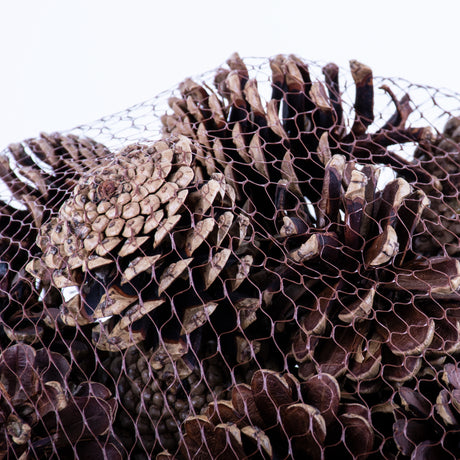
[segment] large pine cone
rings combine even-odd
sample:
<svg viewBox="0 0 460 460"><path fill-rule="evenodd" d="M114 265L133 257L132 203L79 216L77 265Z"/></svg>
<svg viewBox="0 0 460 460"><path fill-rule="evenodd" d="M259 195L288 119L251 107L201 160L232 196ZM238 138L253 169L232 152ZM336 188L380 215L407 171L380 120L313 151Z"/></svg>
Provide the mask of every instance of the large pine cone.
<svg viewBox="0 0 460 460"><path fill-rule="evenodd" d="M307 65L293 56L278 56L271 60L271 98L264 108L257 81L251 78L243 61L236 54L227 61L229 69L221 69L215 74L215 90L187 79L180 87L180 96L168 100L173 113L163 116L164 132L186 135L200 143L205 154L201 166L209 172L222 171L236 190L236 203L249 213L256 231L268 239L259 241L259 249L265 253L264 265L265 273L253 278L262 291L263 309L283 332L288 319L301 318L301 340L294 345L296 357L302 362L316 353L315 361L321 366L319 339L307 340L304 333L321 336L326 329L328 338L342 354L331 358L329 350L323 359L342 373L348 369L341 363L355 355L359 365L353 366L353 380L378 375L381 369L382 344L390 340L389 363L395 358L395 367L388 366L387 370L398 382L411 377L420 365L419 354L433 345L433 351L455 351L460 343L457 325L454 292L459 282L459 263L453 259L419 260L411 247L414 229L429 201L419 187L440 189L439 180L415 162L409 162L387 149L389 145L410 142L428 142L431 138L431 129L405 127L411 109L407 95L398 101L390 89L383 87L396 104L396 112L380 129L372 133L367 128L374 122L372 69L355 61L351 61L351 72L356 85L353 123L347 123L341 101L337 67L331 63L324 68L325 82L313 81ZM381 165L390 165L398 178L380 193L377 182ZM409 324L398 319L401 308L411 319ZM315 371L308 365L302 365L300 370L303 376ZM279 348L283 348L286 334L281 331ZM445 307L438 300L453 295ZM412 294L417 297L416 305L409 305ZM383 310L380 318L374 322L376 310ZM431 291L434 296L429 300L421 298ZM355 167L348 160L359 160L361 164ZM368 337L360 342L356 337ZM361 356L359 350L369 350ZM383 321L377 332L376 324Z"/></svg>
<svg viewBox="0 0 460 460"><path fill-rule="evenodd" d="M82 458L106 458L112 460L122 460L122 449L112 436L112 425L115 418L117 404L110 392L104 385L94 382L82 382L77 388L69 388L68 379L71 369L64 357L43 348L37 351L28 345L19 344L7 348L0 355L0 379L2 391L0 397L0 458L60 458L77 455Z"/></svg>
<svg viewBox="0 0 460 460"><path fill-rule="evenodd" d="M161 369L155 370L156 366L152 351L147 351L138 345L130 348L121 353L111 353L104 360L102 364L103 373L100 378L106 386L115 386L119 399L119 408L114 430L119 439L134 458L145 458L145 450L155 454L165 448L173 454L177 451L180 439L180 427L187 417L200 414L210 402L226 396L226 390L230 384L230 374L216 357L206 359L201 362L203 375L197 366L191 374L182 375L180 364L170 362Z"/></svg>
<svg viewBox="0 0 460 460"><path fill-rule="evenodd" d="M366 382L374 379L400 383L415 376L420 366L423 355L428 358L458 351L460 344L458 324L458 295L456 291L460 283L460 262L450 257L427 259L414 253L411 246L413 232L428 201L424 193L411 187L405 180L400 178L388 183L380 192L377 187L378 168L369 166L362 167L348 163L340 156L334 156L327 164L321 200L313 208L311 227L299 220L286 217L281 233L286 235L285 244L290 251L291 272L283 271L285 291L291 293L291 299L286 293L285 301L295 302L298 331L292 347L293 354L300 364L299 374L305 378L316 372L327 372L337 377L345 374L351 381L356 381L360 391L366 391ZM274 285L272 301L275 305L282 302L278 287ZM301 287L299 275L306 281L306 287ZM289 279L295 288L288 290Z"/></svg>
<svg viewBox="0 0 460 460"><path fill-rule="evenodd" d="M253 251L247 217L235 209L235 191L220 172L203 178L196 163L197 154L195 144L182 136L176 139L159 141L151 145L131 145L82 177L56 217L42 227L38 241L44 255L28 264L28 270L41 279L51 278L53 285L67 294L66 288L77 288L78 294L64 303L61 316L66 325L94 324L93 336L96 346L101 350L118 351L148 338L148 346L157 346L158 361L181 358L192 344L187 337L206 323L218 305L223 312L228 311L231 325L236 321L234 305L240 300L238 289L247 277L253 261Z"/></svg>
<svg viewBox="0 0 460 460"><path fill-rule="evenodd" d="M180 85L180 96L168 99L173 112L162 118L165 133L183 134L199 142L204 152L202 165L209 173L221 171L236 190L237 204L250 212L254 222L260 223L260 228L270 234L275 232L280 203L276 198L276 189L280 183L288 188L285 206L294 208L304 201L304 196L314 203L320 199L325 165L332 155L338 154L367 163L389 165L399 174L412 182L437 183L436 179L415 164L408 162L386 148L391 145L424 140L431 136L430 129L404 127L411 110L407 94L398 102L390 89L385 87L397 106L395 114L376 132L369 133L367 129L374 121L374 94L372 69L356 61L350 61L351 72L356 85L353 121L346 121L340 93L338 68L334 63L323 67L324 82L312 80L307 64L294 56L277 56L270 61L272 94L265 107L255 79L251 78L244 62L235 54L227 62L230 69L218 69L214 82L216 92L207 85L200 85L189 79ZM352 126L347 132L346 125Z"/></svg>

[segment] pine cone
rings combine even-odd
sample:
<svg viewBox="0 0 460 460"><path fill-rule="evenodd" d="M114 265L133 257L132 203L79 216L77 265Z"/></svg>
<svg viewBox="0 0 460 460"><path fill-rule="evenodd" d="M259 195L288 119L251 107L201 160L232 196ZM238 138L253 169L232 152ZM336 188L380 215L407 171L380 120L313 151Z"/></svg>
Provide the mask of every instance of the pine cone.
<svg viewBox="0 0 460 460"><path fill-rule="evenodd" d="M231 401L222 400L211 404L204 415L194 416L185 420L183 427L185 433L181 445L181 453L186 458L212 459L217 458L307 458L311 459L330 458L366 458L373 448L374 434L370 419L370 412L365 406L355 403L340 403L341 397L338 382L329 374L319 374L300 384L291 374L282 374L263 369L255 372L250 385L240 384L233 387Z"/></svg>
<svg viewBox="0 0 460 460"><path fill-rule="evenodd" d="M283 243L289 249L291 270L282 269L285 294L278 293L279 285L269 287L266 292L274 306L288 302L295 303L296 328L300 328L292 346L293 355L300 364L299 375L305 378L317 372L327 372L337 377L345 374L347 378L356 381L360 391L366 391L366 382L374 379L400 383L415 376L421 364L421 357L451 353L460 348L460 338L457 325L458 296L456 290L460 284L460 265L458 260L448 257L425 259L414 253L411 248L412 234L428 201L424 193L414 189L402 178L389 183L379 192L377 186L378 168L347 163L342 156L333 156L327 164L321 200L313 207L311 228L300 220L287 217L280 234L288 235ZM303 288L299 278L303 278ZM289 288L289 280L294 286Z"/></svg>
<svg viewBox="0 0 460 460"><path fill-rule="evenodd" d="M151 145L131 145L109 159L101 166L82 176L71 196L60 209L58 216L42 227L38 243L43 252L41 259L33 261L27 268L37 276L49 276L57 288L77 287L79 294L63 304L62 319L68 325L95 324L92 338L100 350L119 351L149 338L147 347L156 347L159 366L171 359L177 361L190 351L188 336L208 322L215 309L219 308L224 323L236 324L235 305L241 297L237 290L249 274L253 258L246 217L235 209L235 193L220 172L203 179L196 164L195 145L183 136L175 139L159 141ZM199 334L191 343L200 342ZM256 289L250 286L248 293Z"/></svg>
<svg viewBox="0 0 460 460"><path fill-rule="evenodd" d="M214 82L216 93L208 85L200 85L188 79L179 86L180 96L168 99L173 114L166 114L162 119L165 132L185 135L196 140L203 149L201 164L209 174L218 171L223 173L236 192L236 203L250 212L255 225L267 234L277 233L276 220L280 210L275 190L279 184L287 186L285 207L294 209L307 198L313 203L320 199L325 165L333 154L343 154L349 159L357 159L361 162L387 164L399 174L412 182L436 183L436 179L420 168L387 149L388 145L423 141L430 136L430 128L406 128L405 124L411 111L407 94L398 102L389 88L383 87L394 100L397 110L384 126L373 134L366 131L374 120L373 105L374 101L372 69L356 61L350 61L351 72L356 85L353 122L346 123L339 87L338 68L335 64L329 64L323 68L326 82L312 81L307 64L294 56L277 56L270 61L272 96L264 108L256 79L252 79L244 63L236 53L227 62L230 69L218 69ZM347 133L346 124L353 126Z"/></svg>
<svg viewBox="0 0 460 460"><path fill-rule="evenodd" d="M71 190L81 175L99 163L109 152L105 146L90 139L57 133L49 134L42 133L39 138L27 139L21 143L11 144L8 148L8 155L0 156L0 175L7 186L13 200L28 207L30 216L27 220L32 220L36 230L42 223L49 219L69 196Z"/></svg>
<svg viewBox="0 0 460 460"><path fill-rule="evenodd" d="M140 459L146 451L155 453L163 449L176 452L179 444L181 423L189 416L201 413L210 402L226 396L225 390L229 385L229 374L216 358L205 359L202 363L204 375L196 367L193 372L182 374L180 363L170 363L156 371L152 351L147 351L141 347L137 346L127 349L124 353L110 353L101 365L104 370L102 380L107 386L116 385L120 405L114 429L117 436L132 456L139 455Z"/></svg>
<svg viewBox="0 0 460 460"><path fill-rule="evenodd" d="M39 254L39 249L35 244L41 224L56 213L62 202L70 196L70 191L81 173L88 169L88 159L95 165L108 151L104 146L89 139L80 138L72 135L50 134L42 134L39 138L26 140L21 143L10 145L5 155L0 156L0 175L9 195L8 202L0 206L0 226L2 230L0 240L0 309L3 328L10 341L24 341L32 343L42 340L44 332L49 325L54 322L53 311L48 311L44 304L52 308L60 305L60 297L58 291L49 286L49 280L44 276L38 286L25 270L25 266L30 258Z"/></svg>
<svg viewBox="0 0 460 460"><path fill-rule="evenodd" d="M396 105L396 112L378 131L369 134L368 127L374 122L372 69L356 61L351 61L351 72L356 85L353 123L346 122L340 94L337 65L324 66L325 84L311 79L307 65L294 56L278 56L271 60L272 78L272 96L264 109L256 80L250 78L248 69L237 54L228 59L229 69L219 69L214 79L216 91L187 79L179 88L181 96L170 98L169 103L174 113L163 116L164 132L186 135L200 143L203 150L201 165L208 173L223 172L236 191L236 204L248 213L257 234L263 236L257 241L262 254L265 273L253 274L254 283L263 291L262 309L270 314L270 321L263 330L270 335L273 321L281 330L287 325L282 323L298 314L294 312L302 299L300 312L316 301L310 293L310 284L315 286L315 294L328 299L316 302L324 309L327 303L342 304L345 325L351 322L359 310L364 317L371 313L374 297L385 311L391 309L392 296L386 300L382 294L397 277L387 267L387 261L398 258L397 265L408 264L404 268L435 277L438 270L445 272L435 290L443 295L454 291L458 280L458 263L451 259L435 259L431 270L429 261L416 262L410 243L420 214L429 202L423 192L411 189L404 177L416 185L439 189L439 181L418 165L408 162L386 148L391 145L409 142L428 142L431 138L430 128L405 128L411 109L408 95L398 101L390 89L383 87ZM401 343L395 344L398 365L404 360L405 375L394 375L395 380L410 378L420 362L411 356L428 347L434 334L434 322L416 307L409 307L410 314L416 325L415 337L400 350ZM295 233L312 237L304 251L318 250L311 258L323 259L317 268L301 269L286 267L286 252L291 253L291 259L304 258L305 254L294 255ZM378 176L377 163L389 165L400 178L386 189L391 201L378 209L380 202L374 205L371 201L379 196L376 189ZM359 326L358 336L369 336L376 345L369 348L378 355L393 326L385 322L380 333L364 321ZM443 349L453 350L459 342L455 319L448 315L436 322L437 337L442 337L441 331L449 330L448 344ZM346 280L339 284L329 278L339 273L326 259L341 256L342 246L348 248L342 262ZM410 276L401 275L399 291L428 292L428 284L407 287ZM392 225L402 195L408 195L403 203L397 228ZM341 203L340 191L342 176L348 189L347 203ZM347 229L338 214L344 209L353 221ZM341 326L339 342L357 334ZM360 161L363 172L353 171L352 163L343 164L347 159ZM381 355L371 357L373 372L379 372ZM408 330L403 320L393 324L399 333ZM353 185L352 173L358 181L369 181L368 185ZM358 376L369 375L362 365L356 372ZM400 295L398 308L403 309L407 299ZM345 291L340 299L333 299L336 289ZM440 310L435 300L425 309ZM287 273L296 280L287 288ZM309 202L316 208L316 215L310 215ZM398 369L387 367L387 372L399 374ZM380 292L373 286L377 275ZM322 311L319 315L324 322L327 315ZM321 243L331 251L323 253ZM255 339L265 336L261 333L250 337ZM358 355L358 362L367 359ZM396 322L392 313L389 320ZM308 286L301 285L306 278ZM280 235L274 242L273 235Z"/></svg>
<svg viewBox="0 0 460 460"><path fill-rule="evenodd" d="M36 351L30 346L21 344L9 347L0 354L0 379L2 390L0 397L0 421L2 428L0 436L0 457L29 458L51 458L77 455L82 458L97 458L101 456L113 460L122 459L122 450L111 434L111 428L115 415L117 405L108 389L98 382L83 382L69 394L69 388L66 381L70 373L70 367L66 360L58 354L43 349Z"/></svg>

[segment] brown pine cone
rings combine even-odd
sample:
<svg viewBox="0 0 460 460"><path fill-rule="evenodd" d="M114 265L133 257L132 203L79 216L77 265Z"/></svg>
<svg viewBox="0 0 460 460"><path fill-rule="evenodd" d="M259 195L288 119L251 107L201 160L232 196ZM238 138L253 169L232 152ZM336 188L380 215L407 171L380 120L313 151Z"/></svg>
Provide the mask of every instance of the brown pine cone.
<svg viewBox="0 0 460 460"><path fill-rule="evenodd" d="M30 345L19 344L7 348L0 355L0 379L2 391L0 397L0 458L62 458L66 456L84 458L99 458L103 456L111 460L121 460L123 456L121 447L113 437L112 425L115 418L117 404L110 392L104 385L94 382L83 382L71 392L67 382L71 369L66 360L59 354L42 349L36 351Z"/></svg>
<svg viewBox="0 0 460 460"><path fill-rule="evenodd" d="M47 309L46 304L52 309L58 307L61 302L59 292L49 285L49 280L45 275L38 285L25 270L25 266L31 257L38 255L39 249L35 244L41 224L57 213L59 207L70 195L70 191L82 173L88 170L90 165L94 165L109 152L103 145L88 139L72 135L52 134L41 134L40 138L28 139L21 143L11 144L0 158L0 176L6 188L1 192L6 203L0 205L0 304L2 328L11 341L40 342L48 325L54 324L54 312Z"/></svg>
<svg viewBox="0 0 460 460"><path fill-rule="evenodd" d="M430 129L404 127L411 110L407 94L398 102L389 88L383 87L396 103L396 113L374 134L366 130L374 121L374 94L372 69L356 61L349 62L356 89L356 96L354 104L354 120L346 121L340 93L338 68L334 63L323 67L324 82L312 80L307 63L294 56L277 56L270 61L272 94L266 105L257 85L267 83L252 78L244 62L236 53L227 62L229 68L217 70L214 81L215 91L207 84L200 85L188 79L179 86L180 95L168 99L172 112L162 118L165 133L181 134L198 141L203 151L201 165L210 173L218 171L223 173L236 192L236 203L250 212L253 221L269 234L276 233L276 218L281 210L275 194L279 183L286 185L285 207L293 210L307 199L314 203L320 199L325 165L332 155L341 154L364 163L378 164L391 166L397 174L411 181L436 184L436 179L420 168L387 149L389 145L423 141L430 136ZM352 126L348 132L345 125Z"/></svg>
<svg viewBox="0 0 460 460"><path fill-rule="evenodd" d="M81 175L99 163L109 152L105 146L88 138L79 137L71 134L66 135L58 133L48 134L43 133L37 138L27 139L21 143L11 144L8 148L9 158L5 155L0 156L0 176L8 188L9 193L16 204L24 204L29 210L29 220L33 219L33 225L38 228L55 213L62 204L70 195L70 191L76 183Z"/></svg>
<svg viewBox="0 0 460 460"><path fill-rule="evenodd" d="M392 382L398 384L415 376L420 368L422 358L456 352L460 346L459 330L457 326L458 295L456 291L460 283L460 262L454 258L444 257L429 259L423 258L413 252L411 246L413 232L428 201L424 193L414 189L402 178L389 183L380 192L377 187L378 168L346 162L342 156L334 155L327 164L321 200L313 206L311 217L314 223L311 228L299 219L285 217L285 224L280 233L285 236L284 245L289 251L288 263L292 269L281 268L285 293L279 293L280 285L269 286L264 294L271 297L272 311L278 305L289 302L295 302L293 329L295 336L291 351L299 364L299 375L305 378L317 372L327 372L336 377L344 375L356 384L359 391L365 392L375 388L370 382ZM302 276L304 287L299 283Z"/></svg>
<svg viewBox="0 0 460 460"><path fill-rule="evenodd" d="M41 259L32 261L28 266L29 271L39 278L50 277L54 286L64 291L71 286L79 293L64 303L61 315L64 322L70 326L92 324L94 344L101 350L118 351L148 339L148 347L156 347L158 365L172 358L175 362L190 351L189 336L206 323L217 308L224 313L221 322L229 322L230 328L237 321L235 306L241 298L238 289L247 278L254 258L248 219L235 208L235 192L221 173L214 173L204 180L196 163L195 144L182 137L159 141L151 145L131 145L82 177L68 200L64 204L56 217L42 227L37 243L43 251ZM250 295L257 289L249 284L245 293ZM249 316L243 324L243 329L253 321ZM249 309L243 306L241 315Z"/></svg>
<svg viewBox="0 0 460 460"><path fill-rule="evenodd" d="M156 453L163 449L173 453L177 451L180 438L180 426L187 417L201 413L210 402L226 396L226 389L230 384L228 371L217 358L210 358L203 361L203 377L198 367L182 375L179 362L171 362L156 371L151 365L155 358L152 352L145 351L141 346L128 348L124 353L111 353L102 363L103 373L102 380L107 386L116 385L119 402L119 412L114 427L115 432L132 457L145 458L145 452Z"/></svg>
<svg viewBox="0 0 460 460"><path fill-rule="evenodd" d="M399 102L388 87L383 87L396 105L396 112L378 131L369 134L368 128L374 121L372 70L355 60L350 63L356 90L353 121L347 124L341 101L337 66L330 64L324 67L325 82L312 81L307 65L295 56L278 56L271 60L271 98L264 107L257 83L237 54L227 61L229 69L221 69L215 74L215 90L187 79L179 88L181 94L168 100L173 113L163 116L164 132L186 135L200 143L203 152L200 165L209 172L221 171L236 190L236 204L246 210L257 233L267 238L258 240L265 270L252 278L262 291L262 307L276 326L284 330L286 320L303 316L303 310L321 310L312 322L321 320L323 328L327 324L325 310L337 311L339 328L334 330L335 316L327 330L337 331L337 341L348 345L333 347L342 350L351 345L359 363L354 379L375 376L381 368L381 345L393 336L388 361L394 360L395 367L388 366L387 371L396 382L412 377L421 361L413 356L428 348L434 337L443 350L455 350L459 343L455 315L436 316L436 320L426 318L442 310L435 298L429 305L405 307L412 290L420 298L430 289L427 283L409 283L420 275L435 278L440 269L439 286L434 287L435 297L450 295L458 284L458 263L450 258L416 261L411 242L420 214L429 202L423 192L410 186L405 177L414 184L437 190L441 186L436 177L412 162L407 162L386 147L407 142L428 142L432 136L429 128L413 128L405 126L412 109L407 94ZM381 193L377 189L379 168L375 164L391 166L398 178ZM346 329L358 317L374 316L373 310L383 309L381 326L377 332L374 321L356 320L357 325ZM316 338L308 348L303 333L299 349L309 348L309 352L295 351L298 360L303 361L316 345ZM404 309L415 323L408 336L403 333L409 330L405 321L397 320L399 309ZM386 297L393 281L399 281L397 307L392 311L393 296ZM356 337L365 337L373 343L367 348L365 342L347 344ZM414 276L391 272L395 268L414 271ZM345 371L341 356L336 359L341 372ZM296 256L295 244L306 245ZM361 164L355 168L347 160L358 160ZM298 268L299 260L304 258L306 267ZM319 266L310 267L310 259L317 261ZM294 262L286 267L286 259ZM398 334L390 334L394 326ZM368 352L359 353L360 346ZM272 236L278 233L275 243Z"/></svg>

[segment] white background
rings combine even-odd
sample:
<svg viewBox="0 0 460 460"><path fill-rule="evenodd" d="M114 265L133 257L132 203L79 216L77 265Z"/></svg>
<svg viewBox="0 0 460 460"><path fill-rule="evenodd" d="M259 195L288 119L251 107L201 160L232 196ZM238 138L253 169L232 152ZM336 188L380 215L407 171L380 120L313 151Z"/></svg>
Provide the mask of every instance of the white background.
<svg viewBox="0 0 460 460"><path fill-rule="evenodd" d="M242 56L270 56L280 53L294 53L309 60L333 61L346 68L350 59L357 59L371 66L375 75L403 77L414 82L448 88L460 92L460 45L459 34L460 4L459 0L437 1L388 0L384 1L322 0L311 1L231 0L182 1L166 0L0 0L0 150L11 142L38 135L40 131L51 132L70 128L127 108L177 84L186 77L196 75L219 66L235 50Z"/></svg>

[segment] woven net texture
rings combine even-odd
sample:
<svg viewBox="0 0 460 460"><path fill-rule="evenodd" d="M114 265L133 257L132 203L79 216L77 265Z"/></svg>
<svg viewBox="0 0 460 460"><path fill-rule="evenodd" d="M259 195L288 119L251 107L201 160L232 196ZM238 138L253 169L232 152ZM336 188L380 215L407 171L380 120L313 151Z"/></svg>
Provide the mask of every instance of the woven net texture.
<svg viewBox="0 0 460 460"><path fill-rule="evenodd" d="M351 60L349 70L283 55L267 59L242 59L235 53L221 68L185 81L172 90L124 111L67 132L47 134L10 145L0 156L0 458L195 459L460 459L460 370L456 362L460 351L460 218L460 94L417 85L401 79L375 78L367 65Z"/></svg>

